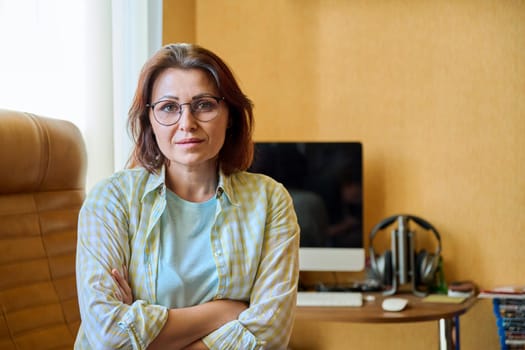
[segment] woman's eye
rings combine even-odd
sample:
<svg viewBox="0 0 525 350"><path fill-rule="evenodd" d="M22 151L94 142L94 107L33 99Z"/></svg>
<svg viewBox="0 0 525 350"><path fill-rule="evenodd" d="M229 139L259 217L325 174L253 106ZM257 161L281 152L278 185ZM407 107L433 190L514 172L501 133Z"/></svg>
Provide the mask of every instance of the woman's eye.
<svg viewBox="0 0 525 350"><path fill-rule="evenodd" d="M177 113L179 109L179 105L176 103L172 102L168 102L168 103L163 104L160 106L160 110L166 113Z"/></svg>
<svg viewBox="0 0 525 350"><path fill-rule="evenodd" d="M195 102L194 106L194 110L199 111L208 111L212 110L215 106L214 100L199 100Z"/></svg>

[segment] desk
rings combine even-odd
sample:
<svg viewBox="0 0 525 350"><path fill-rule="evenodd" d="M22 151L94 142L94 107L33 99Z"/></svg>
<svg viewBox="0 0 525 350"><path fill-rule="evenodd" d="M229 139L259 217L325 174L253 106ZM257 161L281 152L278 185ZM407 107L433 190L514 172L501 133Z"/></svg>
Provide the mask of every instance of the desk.
<svg viewBox="0 0 525 350"><path fill-rule="evenodd" d="M384 297L381 293L363 293L364 301L362 307L297 307L296 312L296 320L313 321L348 322L379 323L399 323L429 321L438 321L439 341L439 350L451 350L455 348L454 330L457 317L467 312L469 308L473 306L476 301L476 297L471 297L459 304L449 303L435 303L423 302L422 298L409 294L399 293L394 296L406 298L410 301L408 305L402 312L386 312L381 308L381 304ZM368 295L375 296L375 301L365 301ZM456 329L457 333L459 336L459 329Z"/></svg>

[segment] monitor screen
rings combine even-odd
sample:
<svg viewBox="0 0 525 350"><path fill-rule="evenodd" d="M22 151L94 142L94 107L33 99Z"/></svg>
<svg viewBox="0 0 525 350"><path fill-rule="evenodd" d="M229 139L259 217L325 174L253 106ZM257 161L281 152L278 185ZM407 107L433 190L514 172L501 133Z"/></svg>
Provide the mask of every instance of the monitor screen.
<svg viewBox="0 0 525 350"><path fill-rule="evenodd" d="M358 142L257 142L255 146L254 161L249 171L265 174L282 183L288 190L293 200L301 230L300 241L301 270L358 271L364 269L363 218L362 145Z"/></svg>

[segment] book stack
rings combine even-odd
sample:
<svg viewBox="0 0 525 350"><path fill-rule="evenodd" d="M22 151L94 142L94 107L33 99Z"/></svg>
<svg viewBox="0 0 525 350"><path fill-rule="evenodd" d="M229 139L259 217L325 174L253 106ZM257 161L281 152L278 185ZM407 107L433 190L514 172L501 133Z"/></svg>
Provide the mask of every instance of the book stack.
<svg viewBox="0 0 525 350"><path fill-rule="evenodd" d="M506 286L480 292L479 297L484 298L492 298L494 307L493 310L496 317L496 321L498 329L498 333L502 350L525 350L525 286Z"/></svg>

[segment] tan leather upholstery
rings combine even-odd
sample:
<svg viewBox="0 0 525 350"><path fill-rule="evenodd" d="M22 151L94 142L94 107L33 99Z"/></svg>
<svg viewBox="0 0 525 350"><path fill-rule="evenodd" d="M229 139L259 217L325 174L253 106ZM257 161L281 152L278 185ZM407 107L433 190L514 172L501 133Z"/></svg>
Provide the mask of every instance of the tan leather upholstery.
<svg viewBox="0 0 525 350"><path fill-rule="evenodd" d="M0 350L11 349L21 350L54 349L72 349L80 321L76 295L75 272L76 233L78 213L84 197L85 177L87 161L84 142L78 129L69 122L0 109Z"/></svg>

